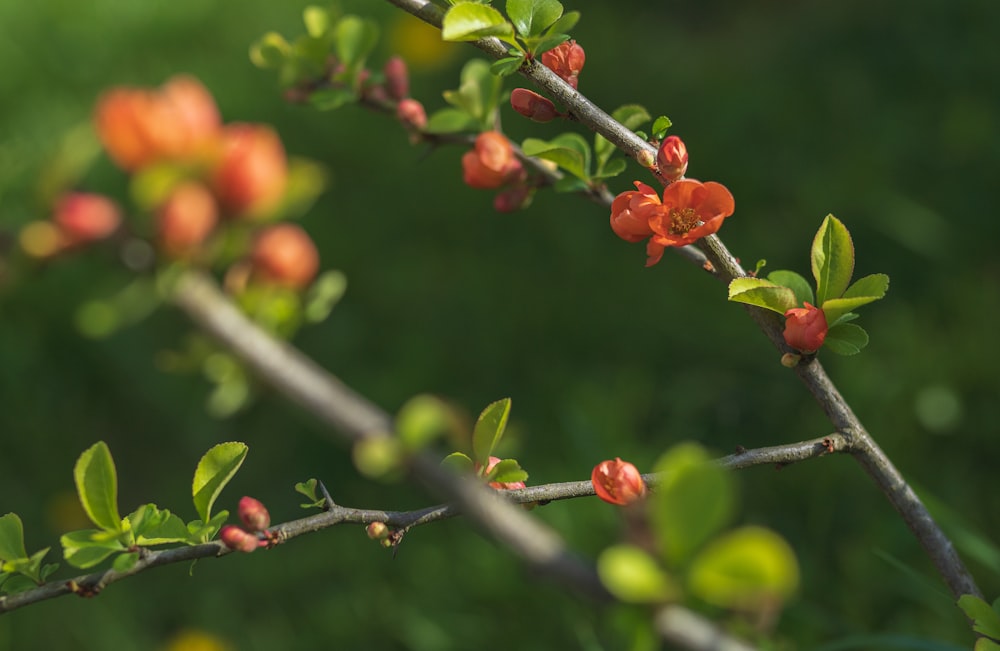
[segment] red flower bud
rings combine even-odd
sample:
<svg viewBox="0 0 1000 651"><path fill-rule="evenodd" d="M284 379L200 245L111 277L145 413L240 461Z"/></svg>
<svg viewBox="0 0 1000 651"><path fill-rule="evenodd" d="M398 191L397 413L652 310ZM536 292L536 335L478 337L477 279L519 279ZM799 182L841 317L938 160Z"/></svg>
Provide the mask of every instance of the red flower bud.
<svg viewBox="0 0 1000 651"><path fill-rule="evenodd" d="M491 131L480 133L475 142L474 150L462 155L463 181L470 187L480 189L495 189L519 179L524 175L523 167L515 155L509 140L498 132Z"/></svg>
<svg viewBox="0 0 1000 651"><path fill-rule="evenodd" d="M523 481L513 482L498 482L492 481L488 484L493 488L503 490L508 490L521 489L526 487L526 485ZM500 458L494 456L490 456L484 475L488 475L501 460Z"/></svg>
<svg viewBox="0 0 1000 651"><path fill-rule="evenodd" d="M283 197L287 183L287 162L284 148L278 136L269 126L239 123L226 126L222 135L221 152L213 174L212 184L222 207L234 215L253 217L265 214L274 209Z"/></svg>
<svg viewBox="0 0 1000 651"><path fill-rule="evenodd" d="M157 239L162 249L170 257L181 257L191 254L205 241L217 223L217 207L214 197L203 184L195 182L184 182L175 187L156 214Z"/></svg>
<svg viewBox="0 0 1000 651"><path fill-rule="evenodd" d="M493 204L494 208L497 212L506 213L517 211L523 207L529 202L532 192L532 188L524 184L518 184L500 192L494 197Z"/></svg>
<svg viewBox="0 0 1000 651"><path fill-rule="evenodd" d="M542 63L554 72L575 89L578 85L578 77L585 63L585 53L583 48L577 44L575 40L570 40L542 54Z"/></svg>
<svg viewBox="0 0 1000 651"><path fill-rule="evenodd" d="M422 130L427 124L427 115L422 103L414 99L403 99L398 103L396 112L397 118L405 127L417 130Z"/></svg>
<svg viewBox="0 0 1000 651"><path fill-rule="evenodd" d="M221 528L219 536L222 541L229 549L245 553L251 553L260 546L260 542L256 536L234 525L226 525Z"/></svg>
<svg viewBox="0 0 1000 651"><path fill-rule="evenodd" d="M688 154L685 144L678 136L668 136L661 144L658 151L656 160L660 174L666 181L673 182L683 177L688 167Z"/></svg>
<svg viewBox="0 0 1000 651"><path fill-rule="evenodd" d="M517 88L512 91L510 102L515 111L536 122L545 123L561 115L556 109L555 105L548 99L530 90L522 88Z"/></svg>
<svg viewBox="0 0 1000 651"><path fill-rule="evenodd" d="M804 308L792 308L785 312L786 326L783 333L785 341L790 347L805 352L811 352L817 350L822 346L828 331L828 327L825 315L822 309L816 307L807 302L803 302Z"/></svg>
<svg viewBox="0 0 1000 651"><path fill-rule="evenodd" d="M270 516L266 507L259 501L251 497L245 496L240 500L238 507L238 514L241 520L250 532L263 531L267 529L270 524Z"/></svg>
<svg viewBox="0 0 1000 651"><path fill-rule="evenodd" d="M106 238L116 230L121 222L121 214L117 205L110 199L102 195L87 193L71 193L60 198L56 204L53 221L58 227L67 245L84 244Z"/></svg>
<svg viewBox="0 0 1000 651"><path fill-rule="evenodd" d="M255 275L266 281L296 289L304 288L315 276L319 267L319 257L317 249L308 234L298 225L283 223L264 229L257 237L252 248L251 259Z"/></svg>
<svg viewBox="0 0 1000 651"><path fill-rule="evenodd" d="M639 472L634 465L618 458L604 461L593 469L591 479L596 493L599 498L609 503L624 506L635 502L643 498L646 493L646 486Z"/></svg>
<svg viewBox="0 0 1000 651"><path fill-rule="evenodd" d="M394 56L387 60L384 66L383 71L385 78L385 86L390 97L396 101L400 101L407 97L409 93L409 82L407 68L405 61L400 57Z"/></svg>

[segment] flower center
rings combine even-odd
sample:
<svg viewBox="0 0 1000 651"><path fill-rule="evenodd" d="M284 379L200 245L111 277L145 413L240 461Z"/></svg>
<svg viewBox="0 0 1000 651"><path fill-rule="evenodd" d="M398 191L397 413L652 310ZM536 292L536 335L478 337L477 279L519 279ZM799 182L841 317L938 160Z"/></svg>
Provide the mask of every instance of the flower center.
<svg viewBox="0 0 1000 651"><path fill-rule="evenodd" d="M674 209L670 213L670 222L669 233L673 235L683 235L702 223L700 217L695 209L691 208L685 208L681 210Z"/></svg>

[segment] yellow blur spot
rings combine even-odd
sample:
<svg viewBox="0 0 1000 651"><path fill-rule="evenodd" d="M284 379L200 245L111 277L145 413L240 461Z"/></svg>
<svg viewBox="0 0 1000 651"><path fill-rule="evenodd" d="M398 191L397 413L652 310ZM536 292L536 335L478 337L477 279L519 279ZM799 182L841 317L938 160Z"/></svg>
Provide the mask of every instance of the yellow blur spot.
<svg viewBox="0 0 1000 651"><path fill-rule="evenodd" d="M442 67L456 56L460 44L446 42L442 40L440 31L410 15L401 13L389 29L389 44L394 53L402 57L412 70L427 71Z"/></svg>
<svg viewBox="0 0 1000 651"><path fill-rule="evenodd" d="M222 639L204 631L196 630L192 629L179 632L172 638L164 648L164 651L232 651L232 647Z"/></svg>
<svg viewBox="0 0 1000 651"><path fill-rule="evenodd" d="M34 221L24 226L21 230L19 236L19 244L27 255L37 258L47 258L60 251L63 246L63 237L57 226L48 221Z"/></svg>

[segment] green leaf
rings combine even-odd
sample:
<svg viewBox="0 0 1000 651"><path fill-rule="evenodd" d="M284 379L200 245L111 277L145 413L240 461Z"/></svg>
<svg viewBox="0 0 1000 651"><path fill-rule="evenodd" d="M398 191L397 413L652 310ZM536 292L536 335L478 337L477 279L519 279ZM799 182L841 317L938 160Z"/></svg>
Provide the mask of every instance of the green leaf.
<svg viewBox="0 0 1000 651"><path fill-rule="evenodd" d="M122 531L121 519L117 506L117 478L114 463L107 445L101 440L80 455L75 465L74 478L81 504L92 522L102 529L118 532Z"/></svg>
<svg viewBox="0 0 1000 651"><path fill-rule="evenodd" d="M195 472L192 487L192 494L196 511L203 521L209 521L211 517L211 511L215 501L225 486L235 474L243 462L248 452L248 447L243 442L225 442L212 447L200 460Z"/></svg>
<svg viewBox="0 0 1000 651"><path fill-rule="evenodd" d="M491 129L494 112L499 102L503 81L492 73L490 63L480 59L473 59L464 65L460 77L460 85L458 89L445 91L442 96L450 104L464 111L473 117L477 129Z"/></svg>
<svg viewBox="0 0 1000 651"><path fill-rule="evenodd" d="M536 36L541 34L561 17L563 13L563 6L556 0L507 0L506 11L519 35L526 37Z"/></svg>
<svg viewBox="0 0 1000 651"><path fill-rule="evenodd" d="M1000 645L986 638L981 638L976 641L974 648L974 651L1000 651Z"/></svg>
<svg viewBox="0 0 1000 651"><path fill-rule="evenodd" d="M310 36L317 39L323 37L330 29L333 17L328 9L319 6L309 5L303 11L303 21L307 31Z"/></svg>
<svg viewBox="0 0 1000 651"><path fill-rule="evenodd" d="M326 319L334 307L346 293L347 285L347 277L343 272L332 270L323 273L314 281L305 295L304 302L303 315L308 322L319 323Z"/></svg>
<svg viewBox="0 0 1000 651"><path fill-rule="evenodd" d="M27 554L24 544L23 537L23 525L21 520L17 514L13 513L10 513L0 516L0 562L26 558Z"/></svg>
<svg viewBox="0 0 1000 651"><path fill-rule="evenodd" d="M131 524L132 532L136 539L136 544L146 546L174 543L179 543L187 541L189 533L185 524L179 517L166 510L161 510L154 504L144 504L127 517Z"/></svg>
<svg viewBox="0 0 1000 651"><path fill-rule="evenodd" d="M681 597L681 591L676 584L645 551L635 546L622 544L610 547L600 554L597 563L597 571L602 583L618 599L627 603L657 603Z"/></svg>
<svg viewBox="0 0 1000 651"><path fill-rule="evenodd" d="M125 572L133 568L139 560L139 552L130 552L129 553L119 554L112 563L112 568L117 571L121 572Z"/></svg>
<svg viewBox="0 0 1000 651"><path fill-rule="evenodd" d="M124 550L125 548L118 539L107 539L105 531L92 529L69 532L60 537L60 542L64 550L64 557L69 564L75 567L83 569L95 566L113 554Z"/></svg>
<svg viewBox="0 0 1000 651"><path fill-rule="evenodd" d="M194 520L185 525L189 533L187 541L190 544L200 544L210 541L218 532L225 523L230 513L226 510L222 510L214 516L207 523L200 520Z"/></svg>
<svg viewBox="0 0 1000 651"><path fill-rule="evenodd" d="M454 452L443 459L441 465L454 471L459 474L471 474L473 470L473 462L470 457L460 452Z"/></svg>
<svg viewBox="0 0 1000 651"><path fill-rule="evenodd" d="M627 104L619 107L612 112L612 118L632 131L651 119L648 112L643 106L636 104ZM602 170L606 162L616 150L615 145L599 134L594 137L594 152L598 171Z"/></svg>
<svg viewBox="0 0 1000 651"><path fill-rule="evenodd" d="M322 498L318 497L316 490L319 481L315 478L311 478L304 482L297 482L294 487L295 491L305 496L314 503L318 502L322 502ZM311 504L305 507L310 507L313 505Z"/></svg>
<svg viewBox="0 0 1000 651"><path fill-rule="evenodd" d="M528 473L521 468L517 460L513 459L504 459L497 463L485 479L491 482L499 482L503 483L518 482L522 482L528 480Z"/></svg>
<svg viewBox="0 0 1000 651"><path fill-rule="evenodd" d="M797 306L801 306L805 302L815 305L815 300L811 286L805 278L796 272L785 270L776 270L767 275L767 279L774 284L790 288L794 292Z"/></svg>
<svg viewBox="0 0 1000 651"><path fill-rule="evenodd" d="M437 111L430 116L424 130L430 133L439 134L452 133L475 129L477 125L477 119L465 110L456 108L446 108Z"/></svg>
<svg viewBox="0 0 1000 651"><path fill-rule="evenodd" d="M973 630L1000 641L1000 615L984 600L971 594L961 595L957 603L959 607L973 623Z"/></svg>
<svg viewBox="0 0 1000 651"><path fill-rule="evenodd" d="M354 91L348 88L331 88L312 92L309 97L309 104L318 110L323 111L333 110L340 107L357 101L358 97Z"/></svg>
<svg viewBox="0 0 1000 651"><path fill-rule="evenodd" d="M594 179L605 179L614 177L624 172L627 168L627 161L623 158L613 158L604 165L599 168L599 172L592 177Z"/></svg>
<svg viewBox="0 0 1000 651"><path fill-rule="evenodd" d="M794 553L785 540L775 533L762 527L747 526L728 533L711 543L693 559L688 576L688 584L692 593L710 604L736 610L753 610L769 608L786 600L797 588L799 581L799 569Z"/></svg>
<svg viewBox="0 0 1000 651"><path fill-rule="evenodd" d="M499 59L492 63L490 69L493 74L502 77L508 76L517 72L524 61L524 56L513 56Z"/></svg>
<svg viewBox="0 0 1000 651"><path fill-rule="evenodd" d="M743 277L735 279L729 285L729 300L765 308L783 315L787 310L798 306L795 292L791 289L760 278Z"/></svg>
<svg viewBox="0 0 1000 651"><path fill-rule="evenodd" d="M582 192L588 189L587 183L582 179L572 176L566 176L556 181L552 187L556 193L569 193Z"/></svg>
<svg viewBox="0 0 1000 651"><path fill-rule="evenodd" d="M554 34L537 37L533 37L526 39L526 44L532 56L537 59L545 52L554 48L570 39L569 35L561 33L552 33Z"/></svg>
<svg viewBox="0 0 1000 651"><path fill-rule="evenodd" d="M843 224L832 215L828 215L819 228L813 242L811 252L811 261L812 271L817 283L816 299L821 307L828 299L838 298L844 293L850 282L854 267L854 247L849 232Z"/></svg>
<svg viewBox="0 0 1000 651"><path fill-rule="evenodd" d="M418 395L406 402L401 408L396 418L395 431L406 448L411 451L421 450L437 439L445 436L449 433L455 431L455 419L448 405L441 400L431 395Z"/></svg>
<svg viewBox="0 0 1000 651"><path fill-rule="evenodd" d="M378 25L373 21L352 15L348 15L341 18L333 28L335 43L335 51L339 61L351 70L358 70L362 68L365 60L377 43L378 39Z"/></svg>
<svg viewBox="0 0 1000 651"><path fill-rule="evenodd" d="M824 347L837 354L848 356L856 354L866 347L869 342L868 333L862 328L854 324L841 322L830 328L824 341Z"/></svg>
<svg viewBox="0 0 1000 651"><path fill-rule="evenodd" d="M578 22L581 15L579 11L571 11L564 14L546 29L546 34L561 34L568 33Z"/></svg>
<svg viewBox="0 0 1000 651"><path fill-rule="evenodd" d="M667 131L672 125L672 121L666 116L658 116L653 122L651 128L652 136L659 140L663 139Z"/></svg>
<svg viewBox="0 0 1000 651"><path fill-rule="evenodd" d="M589 179L590 149L589 145L583 137L575 133L566 133L558 136L551 141L529 138L522 143L522 149L526 155L540 158L554 162L561 168L578 178L585 181Z"/></svg>
<svg viewBox="0 0 1000 651"><path fill-rule="evenodd" d="M479 416L475 425L473 435L473 459L481 466L485 468L488 464L489 458L504 433L507 423L511 407L511 398L505 398L489 404Z"/></svg>
<svg viewBox="0 0 1000 651"><path fill-rule="evenodd" d="M290 52L290 46L282 35L273 31L267 33L251 45L249 52L251 63L260 68L277 68L285 62Z"/></svg>
<svg viewBox="0 0 1000 651"><path fill-rule="evenodd" d="M879 300L884 297L888 288L889 278L884 274L874 274L861 278L846 290L841 298L832 298L824 302L821 306L829 324L835 323L842 315L846 314L863 305Z"/></svg>
<svg viewBox="0 0 1000 651"><path fill-rule="evenodd" d="M663 473L664 479L650 497L652 505L651 520L665 559L669 566L677 566L683 562L729 520L734 507L734 490L732 477L729 472L713 462L701 446L693 443L683 443L675 446L664 455L656 466L656 472Z"/></svg>
<svg viewBox="0 0 1000 651"><path fill-rule="evenodd" d="M446 41L471 41L490 36L513 36L514 32L512 26L499 11L489 6L472 3L465 3L450 7L443 18L442 27L442 38Z"/></svg>

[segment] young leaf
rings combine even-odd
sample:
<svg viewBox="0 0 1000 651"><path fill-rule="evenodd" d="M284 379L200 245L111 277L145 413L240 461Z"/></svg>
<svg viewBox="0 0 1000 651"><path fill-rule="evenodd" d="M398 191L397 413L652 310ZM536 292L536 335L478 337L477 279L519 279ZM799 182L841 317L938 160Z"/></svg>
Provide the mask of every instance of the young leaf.
<svg viewBox="0 0 1000 651"><path fill-rule="evenodd" d="M96 565L115 553L126 549L118 539L107 540L106 535L107 531L90 529L70 532L60 537L60 542L64 550L64 557L69 564L80 569L85 569Z"/></svg>
<svg viewBox="0 0 1000 651"><path fill-rule="evenodd" d="M121 572L125 572L133 568L139 560L139 552L131 552L129 553L119 554L112 563L112 568L117 571Z"/></svg>
<svg viewBox="0 0 1000 651"><path fill-rule="evenodd" d="M578 22L581 15L579 11L571 11L564 14L557 20L548 27L545 31L545 35L562 34L568 33Z"/></svg>
<svg viewBox="0 0 1000 651"><path fill-rule="evenodd" d="M862 328L854 324L841 322L829 328L824 343L824 347L837 354L847 356L856 354L866 347L869 341L868 333Z"/></svg>
<svg viewBox="0 0 1000 651"><path fill-rule="evenodd" d="M101 440L80 455L75 465L74 478L81 503L91 521L104 530L120 532L122 528L121 518L117 508L117 478L114 463L107 445Z"/></svg>
<svg viewBox="0 0 1000 651"><path fill-rule="evenodd" d="M395 426L396 432L405 447L411 450L420 450L439 438L443 437L453 430L454 420L452 413L446 404L438 398L428 395L418 395L408 401L402 406L396 418Z"/></svg>
<svg viewBox="0 0 1000 651"><path fill-rule="evenodd" d="M464 65L460 75L460 87L456 90L448 90L443 93L443 97L447 102L471 115L474 119L477 125L484 129L492 128L493 115L498 103L503 83L501 79L491 73L490 64L481 59L473 59Z"/></svg>
<svg viewBox="0 0 1000 651"><path fill-rule="evenodd" d="M489 6L469 2L453 6L447 12L443 18L442 29L442 38L446 41L472 41L489 36L513 36L514 32L512 26L499 11Z"/></svg>
<svg viewBox="0 0 1000 651"><path fill-rule="evenodd" d="M260 68L277 68L285 62L290 52L290 46L281 34L274 32L268 32L252 45L249 53L252 64Z"/></svg>
<svg viewBox="0 0 1000 651"><path fill-rule="evenodd" d="M982 599L971 594L961 595L957 603L966 616L974 622L973 630L1000 641L1000 616Z"/></svg>
<svg viewBox="0 0 1000 651"><path fill-rule="evenodd" d="M620 174L627 169L627 164L624 158L614 158L598 168L599 171L590 178L595 179L604 179L611 178Z"/></svg>
<svg viewBox="0 0 1000 651"><path fill-rule="evenodd" d="M153 504L147 504L141 506L127 517L131 523L132 532L136 539L136 544L146 546L185 542L188 538L188 531L184 522L177 516L164 509L160 510Z"/></svg>
<svg viewBox="0 0 1000 651"><path fill-rule="evenodd" d="M652 506L651 518L663 555L669 566L676 566L682 563L727 522L734 508L734 488L731 474L713 462L702 447L693 443L675 445L657 464L656 471L665 477L650 498Z"/></svg>
<svg viewBox="0 0 1000 651"><path fill-rule="evenodd" d="M315 478L311 478L305 482L296 483L294 487L295 491L303 495L313 502L304 508L308 508L317 502L322 503L322 498L318 497L316 491L318 480Z"/></svg>
<svg viewBox="0 0 1000 651"><path fill-rule="evenodd" d="M653 122L651 129L652 135L655 139L660 140L664 137L667 131L672 125L672 121L666 116L658 116Z"/></svg>
<svg viewBox="0 0 1000 651"><path fill-rule="evenodd" d="M622 544L610 547L602 552L597 562L597 570L601 581L616 598L627 603L656 603L679 597L681 592L678 586L644 550L635 546Z"/></svg>
<svg viewBox="0 0 1000 651"><path fill-rule="evenodd" d="M852 311L856 308L883 298L888 287L888 276L881 274L874 274L865 277L852 284L844 293L842 298L832 298L824 302L821 306L826 316L828 323L834 323L843 315Z"/></svg>
<svg viewBox="0 0 1000 651"><path fill-rule="evenodd" d="M753 305L771 310L783 315L787 310L797 306L797 299L793 290L776 284L764 279L746 277L735 279L730 283L728 300Z"/></svg>
<svg viewBox="0 0 1000 651"><path fill-rule="evenodd" d="M196 469L192 486L192 492L195 509L203 521L209 521L211 517L211 511L215 501L222 490L235 474L243 462L248 451L246 444L239 442L229 442L219 444L213 447L201 458Z"/></svg>
<svg viewBox="0 0 1000 651"><path fill-rule="evenodd" d="M615 109L612 113L612 117L624 126L633 131L650 119L649 113L643 106L636 104L628 104ZM598 133L594 140L594 153L599 172L616 149L612 143Z"/></svg>
<svg viewBox="0 0 1000 651"><path fill-rule="evenodd" d="M329 9L313 5L309 5L303 11L303 21L309 35L314 38L320 38L328 32L332 23L332 17Z"/></svg>
<svg viewBox="0 0 1000 651"><path fill-rule="evenodd" d="M530 37L540 35L563 15L563 6L556 0L507 0L506 11L518 33L523 37Z"/></svg>
<svg viewBox="0 0 1000 651"><path fill-rule="evenodd" d="M794 293L798 307L805 302L815 305L814 295L811 287L808 281L802 276L796 272L785 270L776 270L767 275L767 279L775 284L790 288Z"/></svg>
<svg viewBox="0 0 1000 651"><path fill-rule="evenodd" d="M347 15L340 19L333 28L336 54L340 62L344 64L348 69L355 70L360 69L363 65L365 60L377 43L378 39L378 25L371 20L352 15Z"/></svg>
<svg viewBox="0 0 1000 651"><path fill-rule="evenodd" d="M475 129L477 123L477 119L465 110L457 108L447 108L436 111L428 118L428 122L425 127L425 131L436 134L452 133Z"/></svg>
<svg viewBox="0 0 1000 651"><path fill-rule="evenodd" d="M554 48L570 39L569 35L561 33L555 33L555 34L538 37L534 37L526 39L526 43L532 56L537 59L544 53Z"/></svg>
<svg viewBox="0 0 1000 651"><path fill-rule="evenodd" d="M27 554L23 540L23 525L18 515L14 513L10 513L0 516L0 562L26 558Z"/></svg>
<svg viewBox="0 0 1000 651"><path fill-rule="evenodd" d="M473 469L473 462L471 458L460 452L454 452L443 459L441 465L454 471L459 474L471 473Z"/></svg>
<svg viewBox="0 0 1000 651"><path fill-rule="evenodd" d="M812 271L817 283L816 300L820 306L827 300L840 297L848 287L854 268L854 248L849 232L843 224L832 215L828 215L819 228L813 242L811 252L811 263Z"/></svg>
<svg viewBox="0 0 1000 651"><path fill-rule="evenodd" d="M560 135L548 142L540 139L528 138L522 144L522 149L525 155L533 156L554 162L560 167L579 179L585 181L589 179L590 147L586 140L578 134L572 133L566 133Z"/></svg>
<svg viewBox="0 0 1000 651"><path fill-rule="evenodd" d="M481 466L485 468L488 464L489 458L503 434L507 423L511 407L511 398L506 398L495 402L486 407L479 417L475 425L473 435L473 459Z"/></svg>
<svg viewBox="0 0 1000 651"><path fill-rule="evenodd" d="M332 110L354 102L359 98L353 90L346 88L331 88L313 92L309 96L308 100L311 106L320 111L325 111Z"/></svg>
<svg viewBox="0 0 1000 651"><path fill-rule="evenodd" d="M508 76L515 73L524 62L524 56L513 56L499 59L492 63L490 69L493 74L502 77Z"/></svg>
<svg viewBox="0 0 1000 651"><path fill-rule="evenodd" d="M794 553L788 543L777 534L763 527L749 526L729 532L706 547L693 559L688 576L688 583L692 593L709 603L724 608L743 611L761 608L772 608L786 600L797 588L799 581L799 569Z"/></svg>
<svg viewBox="0 0 1000 651"><path fill-rule="evenodd" d="M504 483L519 482L525 482L528 478L528 473L521 468L518 461L514 459L505 459L497 463L486 478L487 481Z"/></svg>

